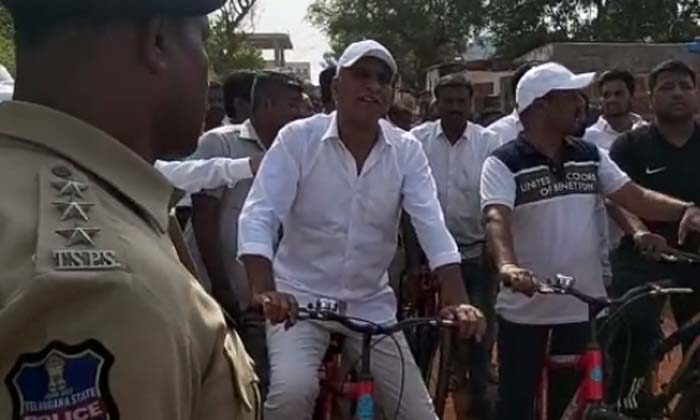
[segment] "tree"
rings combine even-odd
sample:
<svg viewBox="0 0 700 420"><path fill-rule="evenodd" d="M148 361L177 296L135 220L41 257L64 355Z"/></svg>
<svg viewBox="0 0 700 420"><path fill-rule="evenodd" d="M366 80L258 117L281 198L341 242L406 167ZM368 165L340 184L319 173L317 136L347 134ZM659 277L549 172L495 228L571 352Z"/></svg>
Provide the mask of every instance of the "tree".
<svg viewBox="0 0 700 420"><path fill-rule="evenodd" d="M568 41L610 41L677 42L692 39L699 29L698 22L700 18L700 3L696 0L490 0L487 7L489 24L488 31L492 38L499 54L508 57L515 57L547 42Z"/></svg>
<svg viewBox="0 0 700 420"><path fill-rule="evenodd" d="M4 65L13 75L15 72L15 63L14 40L14 29L11 16L4 6L0 5L0 64Z"/></svg>
<svg viewBox="0 0 700 420"><path fill-rule="evenodd" d="M374 39L385 45L392 52L398 63L404 87L411 89L423 89L425 70L430 66L461 56L469 39L483 23L482 0L316 0L309 8L308 19L328 35L334 52L338 55L349 43L368 38Z"/></svg>
<svg viewBox="0 0 700 420"><path fill-rule="evenodd" d="M224 77L236 69L261 69L264 65L264 61L260 52L245 41L245 35L241 30L245 18L250 15L257 0L228 0L224 7L210 19L210 36L207 43L207 48L213 72L220 77Z"/></svg>

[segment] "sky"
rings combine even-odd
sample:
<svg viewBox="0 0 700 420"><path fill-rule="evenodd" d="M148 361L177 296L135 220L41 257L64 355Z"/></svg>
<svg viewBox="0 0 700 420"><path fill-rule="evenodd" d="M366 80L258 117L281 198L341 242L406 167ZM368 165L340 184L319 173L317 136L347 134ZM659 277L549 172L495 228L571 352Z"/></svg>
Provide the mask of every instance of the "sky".
<svg viewBox="0 0 700 420"><path fill-rule="evenodd" d="M317 85L318 74L322 69L323 54L331 49L324 34L305 20L307 9L314 0L258 0L253 18L252 29L256 32L277 32L286 33L290 35L294 49L286 52L286 60L291 61L309 61L312 66L311 80Z"/></svg>

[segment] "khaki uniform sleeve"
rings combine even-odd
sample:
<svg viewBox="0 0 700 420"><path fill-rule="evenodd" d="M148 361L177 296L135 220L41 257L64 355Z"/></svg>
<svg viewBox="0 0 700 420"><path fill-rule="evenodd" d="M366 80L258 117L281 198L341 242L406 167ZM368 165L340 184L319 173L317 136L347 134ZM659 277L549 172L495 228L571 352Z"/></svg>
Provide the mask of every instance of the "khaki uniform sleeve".
<svg viewBox="0 0 700 420"><path fill-rule="evenodd" d="M258 385L259 381L254 372L252 361L246 352L236 332L230 334L226 334L224 339L220 342L221 346L220 350L214 353L210 369L202 385L202 398L195 418L202 419L223 419L259 420L261 415L261 401Z"/></svg>
<svg viewBox="0 0 700 420"><path fill-rule="evenodd" d="M28 282L25 294L4 309L3 330L0 334L0 343L3 349L2 366L12 399L12 410L22 418L37 418L43 412L70 413L72 417L58 418L81 418L87 413L100 418L149 419L190 419L204 367L198 366L191 352L189 340L181 330L182 325L162 311L162 304L149 296L147 291L129 286L138 279L113 274L99 279L83 276L49 276L36 278ZM11 337L10 331L22 332Z"/></svg>
<svg viewBox="0 0 700 420"><path fill-rule="evenodd" d="M169 420L204 420L257 419L259 412L257 382L248 357L237 338L229 335L219 308L179 263L171 241L164 235L157 235L151 227L81 173L69 178L46 167L38 175L21 177L17 183L17 191L5 189L14 199L0 202L0 220L9 220L3 238L19 238L17 247L0 247L0 256L5 272L0 282L0 371L0 419L84 418Z"/></svg>

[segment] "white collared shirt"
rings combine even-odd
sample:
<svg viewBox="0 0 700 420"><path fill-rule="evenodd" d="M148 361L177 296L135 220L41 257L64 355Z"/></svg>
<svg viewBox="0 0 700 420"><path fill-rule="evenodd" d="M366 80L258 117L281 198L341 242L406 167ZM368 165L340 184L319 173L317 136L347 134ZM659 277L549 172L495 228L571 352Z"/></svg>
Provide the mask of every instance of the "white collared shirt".
<svg viewBox="0 0 700 420"><path fill-rule="evenodd" d="M590 142L607 151L609 151L613 143L619 136L623 134L613 129L603 115L601 115L595 124L589 127L584 133L583 140ZM632 113L629 115L632 117L633 123L631 129L633 129L648 124L639 115Z"/></svg>
<svg viewBox="0 0 700 420"><path fill-rule="evenodd" d="M214 158L210 159L204 159L181 161L156 161L154 167L177 188L191 194L207 189L214 189L222 187L232 188L239 181L253 177L249 158L234 159L224 158Z"/></svg>
<svg viewBox="0 0 700 420"><path fill-rule="evenodd" d="M265 156L239 220L239 255L260 255L272 260L277 291L293 294L303 306L322 296L342 300L347 304L347 314L380 323L390 322L395 319L396 299L388 283L387 270L396 251L400 212L402 206L411 217L419 239L433 269L448 264L459 263L460 257L455 243L445 225L433 178L421 145L413 136L394 127L388 121L380 120L380 135L358 176L355 159L339 138L336 112L293 122L282 129L276 141ZM273 255L273 245L282 224L284 234L277 253Z"/></svg>
<svg viewBox="0 0 700 420"><path fill-rule="evenodd" d="M427 122L415 128L411 132L423 145L433 175L437 185L439 200L443 209L447 227L465 256L471 259L480 256L484 237L481 219L480 197L479 193L481 169L485 160L500 144L498 136L477 124L468 123L462 136L455 144L451 144L443 130L441 120Z"/></svg>
<svg viewBox="0 0 700 420"><path fill-rule="evenodd" d="M518 135L523 129L517 110L514 109L509 115L504 116L487 127L488 130L497 134L500 144L504 144L513 140L517 139Z"/></svg>

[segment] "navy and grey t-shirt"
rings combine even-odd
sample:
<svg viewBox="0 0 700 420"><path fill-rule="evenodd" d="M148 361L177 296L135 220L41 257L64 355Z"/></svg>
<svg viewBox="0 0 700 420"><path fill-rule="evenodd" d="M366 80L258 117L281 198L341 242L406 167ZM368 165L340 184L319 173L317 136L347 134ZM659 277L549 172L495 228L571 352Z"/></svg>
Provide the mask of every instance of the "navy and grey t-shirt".
<svg viewBox="0 0 700 420"><path fill-rule="evenodd" d="M576 277L576 287L582 292L596 296L604 296L606 292L602 277L600 241L601 227L595 210L600 196L611 195L631 180L599 147L578 139L566 138L561 163L554 162L534 148L522 135L516 140L505 144L494 152L484 163L481 180L481 210L491 205L502 205L512 209L512 232L516 256L521 267L532 270L538 279L544 280L561 273ZM587 307L574 298L563 296L540 295L530 298L503 288L498 297L497 310L501 316L512 322L538 325L583 322L588 318Z"/></svg>

